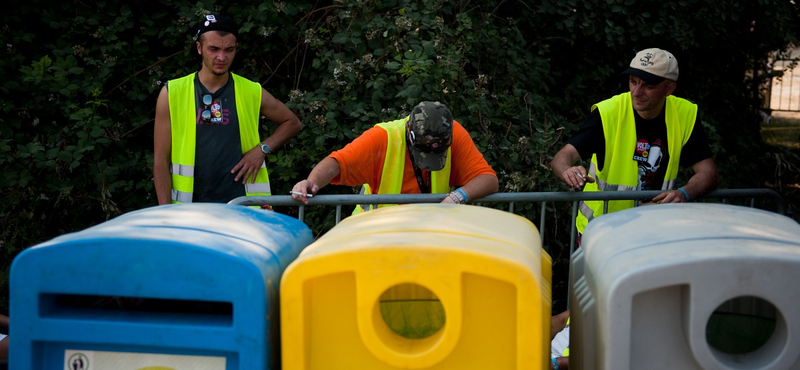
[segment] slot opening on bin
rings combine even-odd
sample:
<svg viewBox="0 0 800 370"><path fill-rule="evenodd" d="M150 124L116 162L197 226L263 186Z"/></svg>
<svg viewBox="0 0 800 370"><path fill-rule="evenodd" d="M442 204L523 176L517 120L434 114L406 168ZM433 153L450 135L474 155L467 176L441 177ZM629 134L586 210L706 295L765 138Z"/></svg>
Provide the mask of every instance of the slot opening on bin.
<svg viewBox="0 0 800 370"><path fill-rule="evenodd" d="M43 318L76 319L97 321L151 323L168 323L172 325L190 325L217 326L229 327L233 325L233 302L179 299L167 299L144 297L125 297L101 295L59 294L42 293L39 300L39 315Z"/></svg>
<svg viewBox="0 0 800 370"><path fill-rule="evenodd" d="M446 320L444 306L436 294L426 287L412 283L401 283L388 288L375 299L372 317L372 328L383 348L399 358L417 358L431 353L442 341L446 331L445 324Z"/></svg>
<svg viewBox="0 0 800 370"><path fill-rule="evenodd" d="M446 321L445 312L441 302L434 292L423 286L411 283L405 283L393 286L382 293L380 300L380 310L383 320L392 331L404 338L413 339L421 339L430 337L442 329Z"/></svg>
<svg viewBox="0 0 800 370"><path fill-rule="evenodd" d="M708 319L706 326L706 340L717 360L728 365L747 363L759 366L765 366L776 358L786 345L786 324L779 310L771 303L761 298L753 296L740 296L728 300L719 305Z"/></svg>

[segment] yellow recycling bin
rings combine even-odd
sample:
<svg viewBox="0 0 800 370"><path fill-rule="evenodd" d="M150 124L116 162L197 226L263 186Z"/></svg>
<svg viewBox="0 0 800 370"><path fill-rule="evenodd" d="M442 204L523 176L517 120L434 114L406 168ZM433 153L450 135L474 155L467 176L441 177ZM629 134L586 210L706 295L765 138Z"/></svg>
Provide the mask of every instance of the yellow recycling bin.
<svg viewBox="0 0 800 370"><path fill-rule="evenodd" d="M545 369L549 358L549 342L551 294L551 258L541 247L539 232L529 220L509 213L479 206L420 204L381 208L348 218L305 249L283 274L280 293L281 308L282 360L284 370L339 369Z"/></svg>

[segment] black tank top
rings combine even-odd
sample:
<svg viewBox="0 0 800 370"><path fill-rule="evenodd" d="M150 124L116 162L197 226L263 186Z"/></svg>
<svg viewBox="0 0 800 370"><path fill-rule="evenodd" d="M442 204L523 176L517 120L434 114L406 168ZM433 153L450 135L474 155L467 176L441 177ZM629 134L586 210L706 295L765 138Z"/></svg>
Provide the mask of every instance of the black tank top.
<svg viewBox="0 0 800 370"><path fill-rule="evenodd" d="M242 158L241 144L238 115L236 109L233 77L229 77L228 82L221 88L212 94L200 83L199 78L195 76L195 92L197 108L197 115L196 146L193 202L220 202L225 203L237 197L246 195L242 179L237 182L234 181L235 174L231 174L231 170ZM211 104L206 105L203 100L204 95L212 95ZM205 110L210 110L210 119L204 120L202 115Z"/></svg>

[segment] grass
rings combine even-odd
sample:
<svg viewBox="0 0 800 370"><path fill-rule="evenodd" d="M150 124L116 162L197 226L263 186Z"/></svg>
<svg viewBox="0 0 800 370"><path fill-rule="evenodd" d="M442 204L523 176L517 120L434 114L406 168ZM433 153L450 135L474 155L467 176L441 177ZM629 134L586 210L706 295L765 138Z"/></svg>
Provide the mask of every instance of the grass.
<svg viewBox="0 0 800 370"><path fill-rule="evenodd" d="M774 112L772 117L761 127L761 134L763 142L767 145L773 147L784 148L790 150L800 150L800 114L796 113L794 114L786 112Z"/></svg>

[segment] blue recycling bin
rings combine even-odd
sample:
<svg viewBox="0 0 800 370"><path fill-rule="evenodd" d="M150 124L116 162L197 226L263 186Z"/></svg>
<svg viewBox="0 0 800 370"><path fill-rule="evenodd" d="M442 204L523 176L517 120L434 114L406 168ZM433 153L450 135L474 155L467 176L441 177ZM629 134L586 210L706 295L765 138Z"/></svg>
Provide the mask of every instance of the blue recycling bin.
<svg viewBox="0 0 800 370"><path fill-rule="evenodd" d="M163 370L174 369L215 370L280 368L278 292L281 273L313 239L310 229L298 219L273 212L226 204L176 204L149 208L129 213L82 231L58 237L23 251L14 259L10 274L10 368L18 370L59 369L88 370Z"/></svg>

